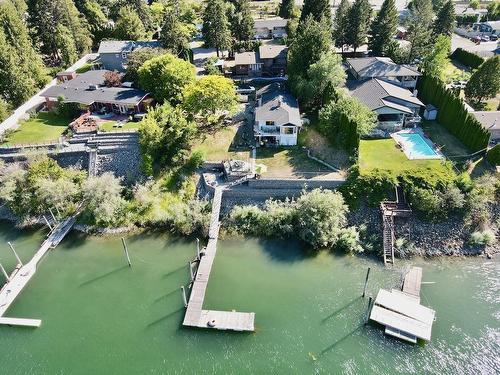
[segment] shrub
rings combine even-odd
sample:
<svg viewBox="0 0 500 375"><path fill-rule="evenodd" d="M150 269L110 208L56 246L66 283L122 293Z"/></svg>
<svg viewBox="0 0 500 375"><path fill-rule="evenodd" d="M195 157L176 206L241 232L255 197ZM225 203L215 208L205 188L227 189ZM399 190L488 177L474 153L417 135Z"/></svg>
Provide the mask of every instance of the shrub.
<svg viewBox="0 0 500 375"><path fill-rule="evenodd" d="M487 230L483 231L476 231L471 234L470 239L469 241L471 245L482 246L484 246L492 244L495 240L495 234L490 230Z"/></svg>
<svg viewBox="0 0 500 375"><path fill-rule="evenodd" d="M500 165L500 144L497 144L487 152L486 156L486 160L491 164L494 166L496 166Z"/></svg>
<svg viewBox="0 0 500 375"><path fill-rule="evenodd" d="M452 54L450 57L458 61L464 65L473 69L477 69L485 60L485 59L478 55L474 53L468 51L461 48L457 48Z"/></svg>

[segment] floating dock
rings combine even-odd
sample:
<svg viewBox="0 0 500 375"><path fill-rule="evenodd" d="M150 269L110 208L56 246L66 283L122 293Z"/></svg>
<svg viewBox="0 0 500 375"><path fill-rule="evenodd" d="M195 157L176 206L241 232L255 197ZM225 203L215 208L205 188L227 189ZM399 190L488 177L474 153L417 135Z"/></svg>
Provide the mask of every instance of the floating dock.
<svg viewBox="0 0 500 375"><path fill-rule="evenodd" d="M420 304L420 290L422 275L422 268L413 266L405 276L402 291L393 289L389 291L383 289L379 290L373 306L370 313L370 319L379 323L385 326L385 333L398 338L415 344L419 338L430 342L432 327L435 317L435 311Z"/></svg>
<svg viewBox="0 0 500 375"><path fill-rule="evenodd" d="M220 330L247 331L254 331L254 322L255 314L232 311L225 311L203 310L203 305L210 274L216 254L220 223L219 218L222 199L223 188L217 187L214 194L209 232L209 238L208 243L202 256L198 263L198 268L192 284L191 291L187 305L183 325L186 326L202 328L208 328Z"/></svg>
<svg viewBox="0 0 500 375"><path fill-rule="evenodd" d="M4 317L4 315L15 300L36 272L38 264L46 253L52 248L57 246L71 229L76 220L76 216L64 220L54 228L30 261L19 268L16 268L9 277L6 283L0 290L0 324L20 326L39 327L41 324L41 320L37 319L11 318Z"/></svg>

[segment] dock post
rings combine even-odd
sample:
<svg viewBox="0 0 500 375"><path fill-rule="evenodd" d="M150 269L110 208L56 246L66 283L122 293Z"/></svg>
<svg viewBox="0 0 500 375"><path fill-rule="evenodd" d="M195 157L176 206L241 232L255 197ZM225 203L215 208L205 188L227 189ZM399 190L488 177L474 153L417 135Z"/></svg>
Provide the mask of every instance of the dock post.
<svg viewBox="0 0 500 375"><path fill-rule="evenodd" d="M9 276L5 270L1 263L0 264L0 268L5 277L7 281L10 281L10 277Z"/></svg>
<svg viewBox="0 0 500 375"><path fill-rule="evenodd" d="M22 267L23 264L15 250L11 242L7 242L9 246L14 254L18 262L18 265L19 263Z"/></svg>
<svg viewBox="0 0 500 375"><path fill-rule="evenodd" d="M181 286L182 295L183 297L184 307L187 307L188 306L187 301L185 290L184 286Z"/></svg>
<svg viewBox="0 0 500 375"><path fill-rule="evenodd" d="M131 263L130 259L127 245L124 238L123 237L121 238L125 254L127 259L128 265L130 267L131 267Z"/></svg>
<svg viewBox="0 0 500 375"><path fill-rule="evenodd" d="M200 242L199 238L196 238L196 242L197 258L199 260L201 260L200 251Z"/></svg>
<svg viewBox="0 0 500 375"><path fill-rule="evenodd" d="M364 298L365 297L367 285L369 277L370 270L370 266L367 271L366 278L365 277L365 282L364 286L363 293L362 297Z"/></svg>
<svg viewBox="0 0 500 375"><path fill-rule="evenodd" d="M49 208L49 213L51 214L52 218L54 221L54 223L57 223L57 220L52 210Z"/></svg>
<svg viewBox="0 0 500 375"><path fill-rule="evenodd" d="M192 263L190 262L188 262L188 265L190 273L191 281L194 281L194 276L192 268Z"/></svg>
<svg viewBox="0 0 500 375"><path fill-rule="evenodd" d="M366 325L368 323L370 315L371 308L372 302L372 297L369 297L368 306L364 324Z"/></svg>
<svg viewBox="0 0 500 375"><path fill-rule="evenodd" d="M43 217L51 232L53 228L52 227L49 222L45 216L44 214Z"/></svg>

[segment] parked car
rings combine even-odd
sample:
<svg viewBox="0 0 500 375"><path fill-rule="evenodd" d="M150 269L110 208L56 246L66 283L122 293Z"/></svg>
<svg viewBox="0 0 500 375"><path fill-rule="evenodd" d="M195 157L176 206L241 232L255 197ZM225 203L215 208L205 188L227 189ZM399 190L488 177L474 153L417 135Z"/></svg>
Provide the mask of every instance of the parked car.
<svg viewBox="0 0 500 375"><path fill-rule="evenodd" d="M489 36L491 42L492 41L496 41L498 40L498 36L495 34L493 34Z"/></svg>
<svg viewBox="0 0 500 375"><path fill-rule="evenodd" d="M486 35L482 35L480 38L482 42L488 42L490 41L490 37Z"/></svg>

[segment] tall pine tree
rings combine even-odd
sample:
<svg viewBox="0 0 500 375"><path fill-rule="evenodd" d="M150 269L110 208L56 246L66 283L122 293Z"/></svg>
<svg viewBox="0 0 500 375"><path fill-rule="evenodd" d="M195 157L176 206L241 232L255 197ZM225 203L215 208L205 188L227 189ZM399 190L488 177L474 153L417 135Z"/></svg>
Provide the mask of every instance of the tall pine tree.
<svg viewBox="0 0 500 375"><path fill-rule="evenodd" d="M175 56L184 56L189 47L189 33L185 26L179 21L179 17L174 12L176 11L170 9L165 12L160 36L160 40L163 47L171 51Z"/></svg>
<svg viewBox="0 0 500 375"><path fill-rule="evenodd" d="M285 19L287 19L292 18L294 14L295 0L282 0L279 9L279 16Z"/></svg>
<svg viewBox="0 0 500 375"><path fill-rule="evenodd" d="M202 33L206 46L216 48L218 57L221 51L229 49L231 45L231 40L230 25L226 13L226 4L221 0L207 0L203 15L203 22Z"/></svg>
<svg viewBox="0 0 500 375"><path fill-rule="evenodd" d="M433 32L436 35L443 34L449 36L451 36L454 27L455 19L455 9L452 0L448 0L439 10L436 19L435 18Z"/></svg>
<svg viewBox="0 0 500 375"><path fill-rule="evenodd" d="M349 21L347 31L347 43L353 47L354 53L356 53L357 48L366 43L372 11L371 5L369 4L368 0L355 0L349 10L348 17Z"/></svg>
<svg viewBox="0 0 500 375"><path fill-rule="evenodd" d="M303 6L300 20L303 21L309 16L312 16L314 20L319 21L325 19L329 26L331 23L331 9L329 0L305 0Z"/></svg>
<svg viewBox="0 0 500 375"><path fill-rule="evenodd" d="M409 14L406 20L407 31L407 40L411 43L407 58L407 62L410 63L416 59L422 59L429 50L432 43L432 37L431 39L434 13L431 0L413 0L409 9Z"/></svg>
<svg viewBox="0 0 500 375"><path fill-rule="evenodd" d="M341 0L341 1L336 11L334 20L333 31L333 36L336 48L341 48L343 54L345 45L348 44L347 35L348 29L349 19L348 19L350 6L348 0Z"/></svg>
<svg viewBox="0 0 500 375"><path fill-rule="evenodd" d="M116 38L123 40L131 40L136 41L141 40L145 38L146 34L145 28L141 20L137 14L132 7L125 7L120 9L117 21L116 21L114 33Z"/></svg>
<svg viewBox="0 0 500 375"><path fill-rule="evenodd" d="M233 0L232 2L234 5L234 13L233 11L230 18L231 28L232 34L235 39L239 41L247 41L252 39L254 35L254 21L252 17L250 7L249 0Z"/></svg>
<svg viewBox="0 0 500 375"><path fill-rule="evenodd" d="M374 56L387 56L387 52L391 42L395 36L398 22L398 14L394 0L384 0L380 10L371 25L371 28L368 45Z"/></svg>

